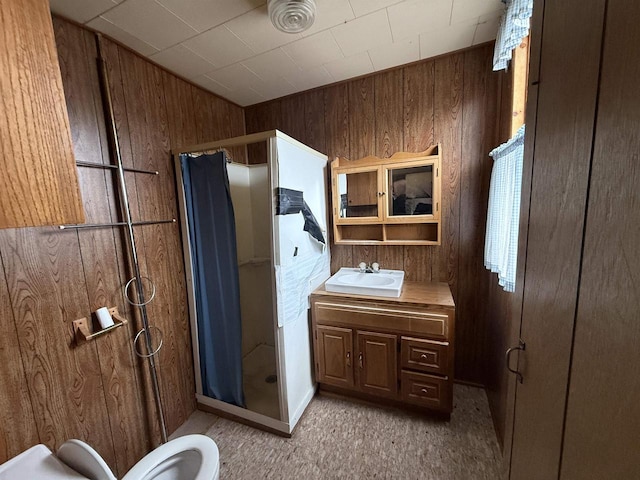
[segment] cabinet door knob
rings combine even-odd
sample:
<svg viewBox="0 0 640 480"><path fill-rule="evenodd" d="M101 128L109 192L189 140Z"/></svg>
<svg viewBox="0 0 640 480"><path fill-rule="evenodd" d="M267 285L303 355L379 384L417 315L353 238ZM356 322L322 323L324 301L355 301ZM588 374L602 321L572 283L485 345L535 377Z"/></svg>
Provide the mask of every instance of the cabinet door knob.
<svg viewBox="0 0 640 480"><path fill-rule="evenodd" d="M346 363L348 367L351 367L351 352L347 352L346 355Z"/></svg>

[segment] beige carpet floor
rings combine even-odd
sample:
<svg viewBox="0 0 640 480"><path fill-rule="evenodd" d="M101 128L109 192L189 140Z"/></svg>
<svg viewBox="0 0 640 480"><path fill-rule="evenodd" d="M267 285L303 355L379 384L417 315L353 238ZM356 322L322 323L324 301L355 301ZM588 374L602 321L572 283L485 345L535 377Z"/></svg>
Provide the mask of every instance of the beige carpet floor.
<svg viewBox="0 0 640 480"><path fill-rule="evenodd" d="M481 389L457 385L454 389L454 409L450 421L440 420L429 416L373 406L317 395L309 406L292 438L287 439L202 412L195 412L186 423L175 432L172 437L192 433L205 433L216 441L220 451L221 480L250 479L353 479L496 480L500 478L500 454L490 416L485 392Z"/></svg>

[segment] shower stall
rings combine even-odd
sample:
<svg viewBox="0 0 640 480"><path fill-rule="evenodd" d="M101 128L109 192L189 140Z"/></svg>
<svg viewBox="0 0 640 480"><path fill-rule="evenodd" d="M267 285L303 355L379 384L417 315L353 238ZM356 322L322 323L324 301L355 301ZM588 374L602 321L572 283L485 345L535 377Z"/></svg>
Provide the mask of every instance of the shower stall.
<svg viewBox="0 0 640 480"><path fill-rule="evenodd" d="M289 435L315 393L308 309L309 293L331 276L327 232L327 157L281 132L274 130L179 149L174 152L180 205L196 380L196 394L199 408L236 417L242 421ZM234 163L228 154L251 144L252 164Z"/></svg>

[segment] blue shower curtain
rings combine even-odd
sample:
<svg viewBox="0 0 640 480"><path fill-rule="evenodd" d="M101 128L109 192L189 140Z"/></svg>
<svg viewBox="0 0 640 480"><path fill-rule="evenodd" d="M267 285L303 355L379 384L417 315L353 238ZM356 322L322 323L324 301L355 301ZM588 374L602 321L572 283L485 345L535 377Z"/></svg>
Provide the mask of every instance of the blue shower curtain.
<svg viewBox="0 0 640 480"><path fill-rule="evenodd" d="M181 160L192 255L192 264L195 292L203 395L243 407L245 406L242 377L242 341L239 278L237 263L236 235L234 213L226 167L226 159L223 151L212 155L202 155L194 158L183 154Z"/></svg>

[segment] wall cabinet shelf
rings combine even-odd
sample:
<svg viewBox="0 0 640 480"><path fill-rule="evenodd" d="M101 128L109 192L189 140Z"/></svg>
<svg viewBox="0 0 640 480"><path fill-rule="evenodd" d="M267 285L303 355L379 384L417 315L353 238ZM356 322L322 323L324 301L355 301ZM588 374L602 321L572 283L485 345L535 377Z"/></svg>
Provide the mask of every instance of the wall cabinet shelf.
<svg viewBox="0 0 640 480"><path fill-rule="evenodd" d="M48 0L0 0L0 28L3 32L3 53L0 57L0 84L3 108L0 123L0 155L3 174L0 178L0 228L84 223L84 213L79 190L69 125Z"/></svg>
<svg viewBox="0 0 640 480"><path fill-rule="evenodd" d="M334 234L336 244L440 245L441 219L440 197L441 187L440 173L441 167L441 145L435 145L420 153L399 152L386 159L371 156L353 161L337 157L332 163L332 182Z"/></svg>
<svg viewBox="0 0 640 480"><path fill-rule="evenodd" d="M443 283L406 282L400 298L385 298L331 293L320 287L311 295L316 380L320 385L320 389L398 405L411 405L447 414L452 412L452 399L455 307L448 285Z"/></svg>

